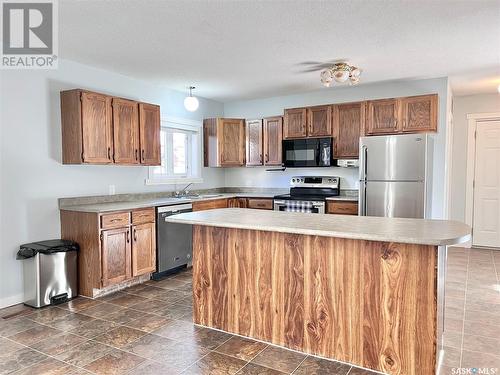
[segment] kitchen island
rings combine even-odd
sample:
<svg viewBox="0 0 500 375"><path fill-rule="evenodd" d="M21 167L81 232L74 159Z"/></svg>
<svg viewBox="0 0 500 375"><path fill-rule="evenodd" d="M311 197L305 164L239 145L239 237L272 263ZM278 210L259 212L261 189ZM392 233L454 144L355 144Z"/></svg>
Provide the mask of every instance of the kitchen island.
<svg viewBox="0 0 500 375"><path fill-rule="evenodd" d="M459 222L416 219L400 219L295 213L230 208L175 215L168 221L193 225L193 269L194 323L253 338L307 353L341 361L390 374L431 374L435 372L442 343L446 246L464 242L470 239L470 228Z"/></svg>

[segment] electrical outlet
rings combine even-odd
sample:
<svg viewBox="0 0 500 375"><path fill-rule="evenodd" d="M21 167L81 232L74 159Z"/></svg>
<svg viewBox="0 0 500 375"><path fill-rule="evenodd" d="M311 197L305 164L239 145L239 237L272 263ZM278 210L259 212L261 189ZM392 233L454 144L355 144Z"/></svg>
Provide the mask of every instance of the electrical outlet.
<svg viewBox="0 0 500 375"><path fill-rule="evenodd" d="M115 185L109 185L109 195L115 195Z"/></svg>

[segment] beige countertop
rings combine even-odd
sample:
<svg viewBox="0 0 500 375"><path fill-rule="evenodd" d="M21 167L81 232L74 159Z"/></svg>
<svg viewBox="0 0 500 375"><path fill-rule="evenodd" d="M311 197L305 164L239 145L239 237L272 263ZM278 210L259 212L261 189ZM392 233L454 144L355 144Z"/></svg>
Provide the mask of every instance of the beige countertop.
<svg viewBox="0 0 500 375"><path fill-rule="evenodd" d="M220 193L218 194L209 194L210 196L203 197L203 195L199 198L176 198L172 197L148 199L116 202L98 203L76 205L63 207L61 210L83 212L92 212L99 213L116 211L131 210L141 208L161 206L165 206L211 200L227 198L241 197L254 198L273 198L275 194L261 193Z"/></svg>
<svg viewBox="0 0 500 375"><path fill-rule="evenodd" d="M255 192L242 192L240 193L222 193L201 195L199 198L177 198L171 197L144 199L140 199L127 201L110 202L92 203L72 205L61 207L61 210L84 212L102 213L107 212L129 210L150 207L164 206L218 199L239 197L246 198L273 198L277 193ZM327 198L327 200L356 201L358 200L357 196L349 195L341 195L335 197Z"/></svg>
<svg viewBox="0 0 500 375"><path fill-rule="evenodd" d="M437 246L458 244L468 241L471 235L470 227L460 222L441 220L411 219L340 215L327 215L232 208L228 208L186 213L172 216L167 219L168 222L244 229L258 230L321 236L366 240L431 245Z"/></svg>

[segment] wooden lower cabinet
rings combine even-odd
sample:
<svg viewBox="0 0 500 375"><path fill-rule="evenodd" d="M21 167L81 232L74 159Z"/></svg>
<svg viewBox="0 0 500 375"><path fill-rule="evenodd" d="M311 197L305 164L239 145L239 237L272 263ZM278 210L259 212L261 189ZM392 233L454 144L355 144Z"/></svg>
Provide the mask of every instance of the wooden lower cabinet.
<svg viewBox="0 0 500 375"><path fill-rule="evenodd" d="M103 293L107 287L128 283L155 270L156 264L156 237L154 208L141 209L129 211L111 212L103 214L61 210L61 238L78 242L80 249L78 258L79 294L85 296L93 298Z"/></svg>
<svg viewBox="0 0 500 375"><path fill-rule="evenodd" d="M104 287L119 283L130 278L131 276L131 254L130 231L129 227L113 229L102 231L101 236L102 277L102 286Z"/></svg>
<svg viewBox="0 0 500 375"><path fill-rule="evenodd" d="M132 276L137 276L154 271L156 264L156 250L155 227L155 223L144 223L146 224L134 225L132 227L132 238L133 238L131 251L132 257Z"/></svg>
<svg viewBox="0 0 500 375"><path fill-rule="evenodd" d="M354 201L328 201L327 204L327 210L326 210L328 214L354 215L358 215L358 202Z"/></svg>
<svg viewBox="0 0 500 375"><path fill-rule="evenodd" d="M212 209L223 208L228 208L228 200L227 198L223 198L221 199L217 199L205 201L192 202L192 210L195 211L199 211Z"/></svg>
<svg viewBox="0 0 500 375"><path fill-rule="evenodd" d="M273 199L269 198L247 198L247 208L259 209L272 210L273 208Z"/></svg>
<svg viewBox="0 0 500 375"><path fill-rule="evenodd" d="M247 198L241 198L235 197L237 198L232 198L228 199L228 207L231 208L247 208Z"/></svg>

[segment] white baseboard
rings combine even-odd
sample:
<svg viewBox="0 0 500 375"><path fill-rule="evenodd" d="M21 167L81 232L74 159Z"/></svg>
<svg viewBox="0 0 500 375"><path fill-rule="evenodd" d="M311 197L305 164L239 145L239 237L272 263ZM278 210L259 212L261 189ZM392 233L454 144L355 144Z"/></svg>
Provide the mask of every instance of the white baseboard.
<svg viewBox="0 0 500 375"><path fill-rule="evenodd" d="M24 294L17 294L19 295L10 296L5 298L1 298L0 301L0 308L3 308L18 304L24 302Z"/></svg>

